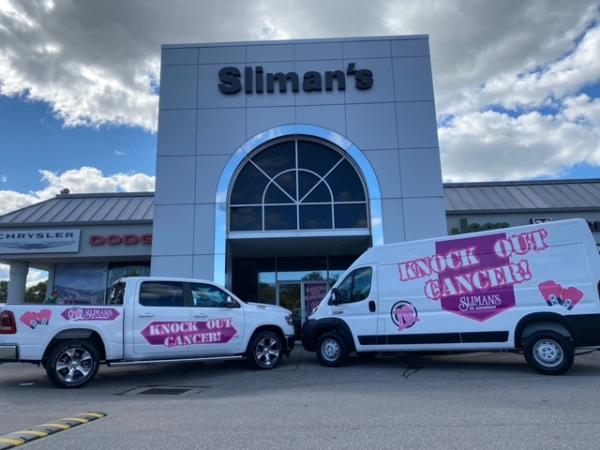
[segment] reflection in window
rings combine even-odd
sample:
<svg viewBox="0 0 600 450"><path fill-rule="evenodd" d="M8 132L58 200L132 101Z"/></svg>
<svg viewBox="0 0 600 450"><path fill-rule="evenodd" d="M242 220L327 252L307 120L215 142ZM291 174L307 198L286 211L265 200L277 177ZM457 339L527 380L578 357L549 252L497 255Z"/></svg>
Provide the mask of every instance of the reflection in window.
<svg viewBox="0 0 600 450"><path fill-rule="evenodd" d="M140 290L140 297L139 299L140 305L148 307L183 307L184 305L183 287L182 283L176 282L142 282Z"/></svg>
<svg viewBox="0 0 600 450"><path fill-rule="evenodd" d="M105 285L106 263L65 263L63 264L56 264L55 269L54 288L52 293L53 301L58 304L70 304L95 305L104 304L106 283Z"/></svg>
<svg viewBox="0 0 600 450"><path fill-rule="evenodd" d="M214 286L205 284L194 283L190 285L192 297L193 306L198 307L227 307L227 302L228 294Z"/></svg>
<svg viewBox="0 0 600 450"><path fill-rule="evenodd" d="M230 199L230 231L297 230L368 228L367 209L367 199L364 186L356 170L346 156L329 145L310 138L296 138L275 141L249 159L239 172L232 188Z"/></svg>

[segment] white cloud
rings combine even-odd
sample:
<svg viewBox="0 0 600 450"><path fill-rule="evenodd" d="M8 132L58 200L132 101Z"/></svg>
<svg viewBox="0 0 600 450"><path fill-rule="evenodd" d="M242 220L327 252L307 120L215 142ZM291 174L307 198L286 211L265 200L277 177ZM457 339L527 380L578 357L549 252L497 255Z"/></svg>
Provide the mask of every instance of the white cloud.
<svg viewBox="0 0 600 450"><path fill-rule="evenodd" d="M125 151L121 151L117 149L117 150L114 151L114 154L118 156L125 156L126 154L126 152Z"/></svg>
<svg viewBox="0 0 600 450"><path fill-rule="evenodd" d="M600 166L600 100L592 100L584 95L566 99L564 108L555 115L543 115L536 111L525 113L515 117L494 111L473 112L456 117L449 126L440 129L440 139L444 142L443 165L447 181L481 181L515 179L529 179L539 177L555 176L575 164L584 163Z"/></svg>
<svg viewBox="0 0 600 450"><path fill-rule="evenodd" d="M0 182L3 183L7 183L8 181L8 177L6 175L2 174L0 174Z"/></svg>
<svg viewBox="0 0 600 450"><path fill-rule="evenodd" d="M143 173L119 173L111 175L104 175L99 169L85 166L78 169L73 169L60 173L56 173L46 170L40 170L41 178L47 184L43 189L26 193L4 190L0 190L0 215L55 196L63 189L69 189L70 193L120 192L149 191L154 190L154 177Z"/></svg>
<svg viewBox="0 0 600 450"><path fill-rule="evenodd" d="M489 174L499 178L532 177L536 172L554 176L577 162L597 163L592 154L598 121L583 123L572 118L581 87L600 82L600 18L598 0L579 0L567 4L560 0L508 0L500 1L458 0L385 0L334 2L315 0L284 2L273 0L210 2L127 0L104 0L100 2L64 2L0 0L0 94L15 95L47 102L67 126L132 125L155 131L158 94L160 43L227 41L419 33L429 33L437 111L443 119L439 137L446 179L479 179ZM502 142L501 153L517 159L525 152L535 152L537 169L530 172L500 165L495 169L489 167L490 142ZM552 115L530 114L541 106L550 106L558 112ZM530 145L534 129L541 126L538 146ZM510 116L492 112L498 105L510 111ZM573 141L590 146L584 150L574 150ZM456 169L462 166L473 168L472 175ZM585 105L586 114L593 116L592 105ZM12 203L21 201L13 192Z"/></svg>

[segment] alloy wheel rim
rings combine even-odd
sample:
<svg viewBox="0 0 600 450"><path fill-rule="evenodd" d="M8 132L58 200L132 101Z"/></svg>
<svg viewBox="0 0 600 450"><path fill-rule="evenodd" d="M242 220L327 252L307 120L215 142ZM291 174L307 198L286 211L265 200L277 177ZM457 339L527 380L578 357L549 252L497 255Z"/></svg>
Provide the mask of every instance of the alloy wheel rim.
<svg viewBox="0 0 600 450"><path fill-rule="evenodd" d="M332 362L338 359L340 355L341 351L340 346L336 339L331 338L327 338L329 339L324 340L321 346L321 353L325 359Z"/></svg>
<svg viewBox="0 0 600 450"><path fill-rule="evenodd" d="M272 367L276 362L279 358L281 353L281 346L280 342L276 339L272 337L267 336L260 339L256 346L255 351L255 358L259 365L263 367Z"/></svg>
<svg viewBox="0 0 600 450"><path fill-rule="evenodd" d="M534 357L537 362L545 367L556 367L561 364L564 358L564 354L560 345L555 341L551 339L544 339L537 342L534 347L533 352Z"/></svg>
<svg viewBox="0 0 600 450"><path fill-rule="evenodd" d="M56 364L55 371L59 378L65 383L70 384L81 380L90 375L94 365L93 356L86 350L82 348L71 348L64 351L58 356Z"/></svg>

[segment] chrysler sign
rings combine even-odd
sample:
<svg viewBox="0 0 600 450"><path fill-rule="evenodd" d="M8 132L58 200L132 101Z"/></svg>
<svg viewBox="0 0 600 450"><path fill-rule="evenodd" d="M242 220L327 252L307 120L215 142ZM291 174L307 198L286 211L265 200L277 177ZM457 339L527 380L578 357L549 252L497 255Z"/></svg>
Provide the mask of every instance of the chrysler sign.
<svg viewBox="0 0 600 450"><path fill-rule="evenodd" d="M79 251L80 237L80 230L70 229L45 229L41 230L0 230L0 254L20 254L43 253L70 253Z"/></svg>

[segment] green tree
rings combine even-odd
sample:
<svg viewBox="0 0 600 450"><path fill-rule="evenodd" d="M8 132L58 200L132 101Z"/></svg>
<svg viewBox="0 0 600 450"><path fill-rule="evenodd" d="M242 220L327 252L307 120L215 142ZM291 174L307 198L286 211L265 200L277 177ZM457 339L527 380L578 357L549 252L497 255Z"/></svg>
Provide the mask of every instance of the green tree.
<svg viewBox="0 0 600 450"><path fill-rule="evenodd" d="M7 280L0 280L0 303L5 303L7 302L8 282Z"/></svg>
<svg viewBox="0 0 600 450"><path fill-rule="evenodd" d="M42 303L46 296L47 285L47 281L43 281L38 283L27 288L25 298L26 303Z"/></svg>

